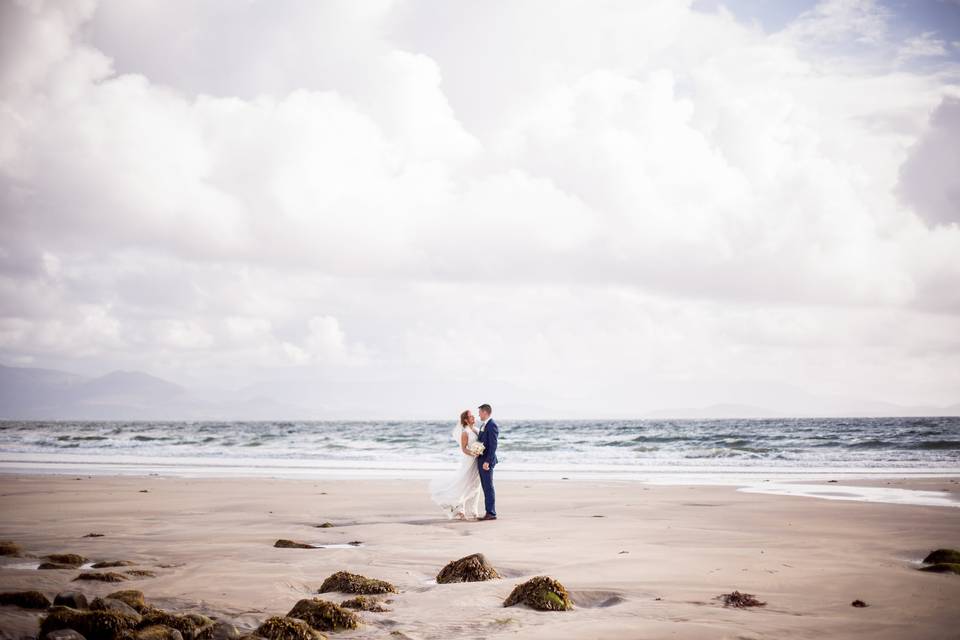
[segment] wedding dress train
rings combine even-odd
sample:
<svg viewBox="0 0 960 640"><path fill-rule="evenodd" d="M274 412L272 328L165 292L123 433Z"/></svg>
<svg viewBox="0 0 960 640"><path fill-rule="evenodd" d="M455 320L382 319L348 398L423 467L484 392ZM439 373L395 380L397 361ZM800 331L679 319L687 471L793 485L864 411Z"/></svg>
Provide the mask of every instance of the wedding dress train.
<svg viewBox="0 0 960 640"><path fill-rule="evenodd" d="M464 454L460 451L460 464L454 472L445 474L432 480L430 484L430 492L432 500L443 509L449 518L453 518L462 513L461 517L480 517L480 510L481 486L476 456ZM467 447L477 441L477 436L472 429L463 427L453 432L459 449L460 439L464 429L468 435Z"/></svg>

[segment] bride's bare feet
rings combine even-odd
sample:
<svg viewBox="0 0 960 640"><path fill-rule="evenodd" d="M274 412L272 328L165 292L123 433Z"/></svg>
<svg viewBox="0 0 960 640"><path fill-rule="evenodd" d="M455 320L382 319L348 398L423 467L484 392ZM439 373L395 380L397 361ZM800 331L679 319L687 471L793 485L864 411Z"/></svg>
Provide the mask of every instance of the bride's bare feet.
<svg viewBox="0 0 960 640"><path fill-rule="evenodd" d="M466 515L462 512L457 512L454 516L455 519L460 520L466 520Z"/></svg>

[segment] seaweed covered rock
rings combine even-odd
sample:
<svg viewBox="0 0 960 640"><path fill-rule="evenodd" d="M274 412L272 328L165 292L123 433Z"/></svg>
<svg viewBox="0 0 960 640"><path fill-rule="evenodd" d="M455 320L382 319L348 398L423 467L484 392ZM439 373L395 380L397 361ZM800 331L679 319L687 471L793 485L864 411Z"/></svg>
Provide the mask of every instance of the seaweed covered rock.
<svg viewBox="0 0 960 640"><path fill-rule="evenodd" d="M92 564L91 567L95 569L110 568L126 566L134 566L136 563L126 560L116 560L112 561L102 561Z"/></svg>
<svg viewBox="0 0 960 640"><path fill-rule="evenodd" d="M171 613L163 610L154 608L145 612L139 625L141 629L154 625L160 625L172 628L180 632L185 640L193 640L198 632L206 625L205 621L199 621L191 616Z"/></svg>
<svg viewBox="0 0 960 640"><path fill-rule="evenodd" d="M89 610L112 611L121 613L133 619L138 623L141 621L141 614L135 609L122 600L106 597L104 598L98 597L89 603Z"/></svg>
<svg viewBox="0 0 960 640"><path fill-rule="evenodd" d="M152 571L140 569L126 570L125 573L130 576L139 578L150 577L156 577L156 573Z"/></svg>
<svg viewBox="0 0 960 640"><path fill-rule="evenodd" d="M38 591L29 590L30 591L4 592L0 594L0 605L12 605L28 609L48 609L52 604L45 594Z"/></svg>
<svg viewBox="0 0 960 640"><path fill-rule="evenodd" d="M19 556L22 552L22 548L17 544L11 541L0 541L0 556Z"/></svg>
<svg viewBox="0 0 960 640"><path fill-rule="evenodd" d="M88 560L85 557L77 554L65 553L67 554L52 554L44 556L45 559L54 563L68 565L72 568L78 568Z"/></svg>
<svg viewBox="0 0 960 640"><path fill-rule="evenodd" d="M129 577L119 573L111 572L83 572L73 580L80 580L109 582L121 582L129 579Z"/></svg>
<svg viewBox="0 0 960 640"><path fill-rule="evenodd" d="M326 636L311 627L305 621L295 618L274 616L263 622L256 630L256 635L270 640L326 640Z"/></svg>
<svg viewBox="0 0 960 640"><path fill-rule="evenodd" d="M335 603L320 599L300 599L286 615L290 618L295 618L303 620L313 628L322 631L336 631L357 628L361 622L360 618L354 613L341 607Z"/></svg>
<svg viewBox="0 0 960 640"><path fill-rule="evenodd" d="M477 553L448 563L437 575L436 580L438 584L442 584L472 582L485 581L500 578L500 574L487 562L483 554Z"/></svg>
<svg viewBox="0 0 960 640"><path fill-rule="evenodd" d="M78 632L72 629L58 629L47 633L43 638L43 640L85 640L84 636Z"/></svg>
<svg viewBox="0 0 960 640"><path fill-rule="evenodd" d="M340 602L341 607L349 609L371 612L376 612L380 613L390 611L383 606L379 600L362 595Z"/></svg>
<svg viewBox="0 0 960 640"><path fill-rule="evenodd" d="M76 569L80 565L67 564L63 563L51 562L43 562L36 568L39 570L72 570Z"/></svg>
<svg viewBox="0 0 960 640"><path fill-rule="evenodd" d="M931 551L923 560L923 564L939 564L943 563L960 564L960 551L953 549L944 548Z"/></svg>
<svg viewBox="0 0 960 640"><path fill-rule="evenodd" d="M113 611L82 611L66 607L57 606L50 609L49 614L40 621L40 635L44 636L49 632L62 629L72 629L83 635L86 640L122 640L127 631L135 628L135 621L120 613Z"/></svg>
<svg viewBox="0 0 960 640"><path fill-rule="evenodd" d="M325 522L314 526L317 528L332 528L336 526L333 523L329 522Z"/></svg>
<svg viewBox="0 0 960 640"><path fill-rule="evenodd" d="M722 594L716 598L721 600L725 606L730 606L738 608L746 608L751 607L766 606L766 602L759 601L753 594L739 592L735 590L731 593L727 594Z"/></svg>
<svg viewBox="0 0 960 640"><path fill-rule="evenodd" d="M565 587L555 579L545 576L538 576L516 586L503 603L504 608L520 604L524 604L534 609L544 611L565 611L573 608L573 604Z"/></svg>
<svg viewBox="0 0 960 640"><path fill-rule="evenodd" d="M317 593L338 592L355 594L370 595L389 593L398 593L396 587L390 583L382 580L374 579L342 571L330 575L322 584Z"/></svg>
<svg viewBox="0 0 960 640"><path fill-rule="evenodd" d="M241 634L233 624L220 620L222 621L216 621L197 632L195 636L195 640L239 640Z"/></svg>
<svg viewBox="0 0 960 640"><path fill-rule="evenodd" d="M140 613L145 613L148 608L145 601L143 592L138 590L119 590L111 593L106 596L108 598L119 600L124 602L135 610Z"/></svg>
<svg viewBox="0 0 960 640"><path fill-rule="evenodd" d="M137 630L133 636L134 640L183 640L183 636L180 631L164 625L156 624Z"/></svg>
<svg viewBox="0 0 960 640"><path fill-rule="evenodd" d="M949 573L960 574L960 563L938 563L923 567L919 570L923 571L935 573Z"/></svg>
<svg viewBox="0 0 960 640"><path fill-rule="evenodd" d="M273 546L277 548L299 548L312 549L316 546L306 543L300 542L284 539L278 539Z"/></svg>
<svg viewBox="0 0 960 640"><path fill-rule="evenodd" d="M89 606L86 595L78 591L67 591L56 594L53 604L63 606L70 607L76 609L87 609Z"/></svg>

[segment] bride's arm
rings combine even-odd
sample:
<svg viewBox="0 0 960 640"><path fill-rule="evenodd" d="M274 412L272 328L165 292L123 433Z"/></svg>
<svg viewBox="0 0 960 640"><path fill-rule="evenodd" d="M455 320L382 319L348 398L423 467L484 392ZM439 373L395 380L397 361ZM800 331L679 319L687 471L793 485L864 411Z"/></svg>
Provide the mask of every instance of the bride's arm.
<svg viewBox="0 0 960 640"><path fill-rule="evenodd" d="M464 455L472 455L467 451L466 447L469 439L465 430L461 435L460 440L460 444L461 450Z"/></svg>

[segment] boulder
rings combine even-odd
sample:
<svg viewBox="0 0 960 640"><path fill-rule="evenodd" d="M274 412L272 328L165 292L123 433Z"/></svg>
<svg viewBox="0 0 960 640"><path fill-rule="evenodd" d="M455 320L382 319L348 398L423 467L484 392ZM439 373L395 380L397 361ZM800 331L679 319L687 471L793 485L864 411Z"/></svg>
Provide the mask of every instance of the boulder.
<svg viewBox="0 0 960 640"><path fill-rule="evenodd" d="M524 604L531 608L542 611L565 611L573 608L573 604L565 587L555 579L545 576L538 576L516 586L503 603L504 608L520 604Z"/></svg>
<svg viewBox="0 0 960 640"><path fill-rule="evenodd" d="M40 635L44 636L51 631L70 629L77 631L87 640L124 640L127 631L135 628L135 621L120 613L113 611L83 611L61 606L56 606L51 608L47 616L42 619L40 625Z"/></svg>
<svg viewBox="0 0 960 640"><path fill-rule="evenodd" d="M284 539L278 539L273 546L277 548L300 548L311 549L316 548L315 546L310 544Z"/></svg>
<svg viewBox="0 0 960 640"><path fill-rule="evenodd" d="M68 565L74 568L78 568L87 561L87 558L77 554L66 553L64 554L50 554L43 557L53 563Z"/></svg>
<svg viewBox="0 0 960 640"><path fill-rule="evenodd" d="M388 582L342 571L330 575L322 584L317 593L338 592L356 594L371 595L387 593L398 593L396 587Z"/></svg>
<svg viewBox="0 0 960 640"><path fill-rule="evenodd" d="M303 620L313 628L320 631L337 631L357 628L361 622L360 618L354 613L341 607L335 603L320 599L302 599L286 614L288 618L295 618Z"/></svg>
<svg viewBox="0 0 960 640"><path fill-rule="evenodd" d="M294 618L274 616L263 622L256 630L256 635L271 640L327 640L323 634L309 626L305 621Z"/></svg>
<svg viewBox="0 0 960 640"><path fill-rule="evenodd" d="M125 602L121 600L108 597L98 597L89 603L89 610L113 611L121 613L135 620L139 624L142 617L138 611Z"/></svg>
<svg viewBox="0 0 960 640"><path fill-rule="evenodd" d="M92 564L91 567L95 569L110 568L126 566L134 566L136 563L126 560L116 560L112 561L102 561Z"/></svg>
<svg viewBox="0 0 960 640"><path fill-rule="evenodd" d="M85 640L84 636L78 632L72 629L61 629L57 630L51 631L44 636L42 640Z"/></svg>
<svg viewBox="0 0 960 640"><path fill-rule="evenodd" d="M436 580L438 584L473 582L485 581L500 578L500 574L487 562L483 554L477 553L448 563L437 575Z"/></svg>
<svg viewBox="0 0 960 640"><path fill-rule="evenodd" d="M223 621L215 621L213 624L206 626L196 633L195 640L239 640L240 634L238 630L233 624Z"/></svg>
<svg viewBox="0 0 960 640"><path fill-rule="evenodd" d="M141 614L146 612L147 606L145 602L143 592L138 590L121 590L110 593L105 597L115 599L124 602Z"/></svg>
<svg viewBox="0 0 960 640"><path fill-rule="evenodd" d="M121 582L129 579L128 576L119 573L111 572L83 572L73 580L83 580L109 582Z"/></svg>
<svg viewBox="0 0 960 640"><path fill-rule="evenodd" d="M960 574L960 563L937 563L920 568L921 571L937 573L949 573Z"/></svg>
<svg viewBox="0 0 960 640"><path fill-rule="evenodd" d="M928 564L934 564L947 563L960 564L960 551L953 549L943 548L932 551L923 559L923 563Z"/></svg>
<svg viewBox="0 0 960 640"><path fill-rule="evenodd" d="M362 595L340 602L340 606L344 608L370 612L388 612L389 610L384 607L379 600Z"/></svg>
<svg viewBox="0 0 960 640"><path fill-rule="evenodd" d="M6 592L0 593L0 605L12 605L28 609L48 609L52 604L45 594L38 591L29 590L31 591L24 591Z"/></svg>
<svg viewBox="0 0 960 640"><path fill-rule="evenodd" d="M22 548L17 544L11 541L0 541L0 556L20 556L22 552Z"/></svg>
<svg viewBox="0 0 960 640"><path fill-rule="evenodd" d="M88 599L84 593L77 591L67 591L56 594L53 604L64 606L76 609L85 609L89 608Z"/></svg>
<svg viewBox="0 0 960 640"><path fill-rule="evenodd" d="M182 632L164 625L156 624L137 630L134 635L135 640L183 640Z"/></svg>

